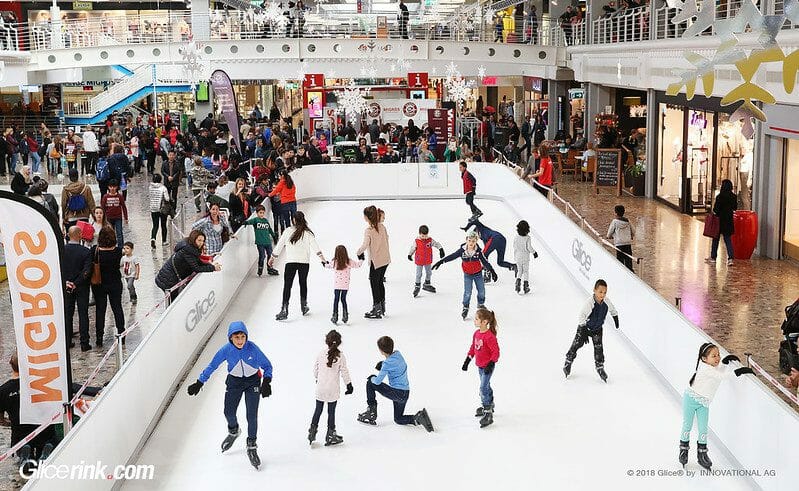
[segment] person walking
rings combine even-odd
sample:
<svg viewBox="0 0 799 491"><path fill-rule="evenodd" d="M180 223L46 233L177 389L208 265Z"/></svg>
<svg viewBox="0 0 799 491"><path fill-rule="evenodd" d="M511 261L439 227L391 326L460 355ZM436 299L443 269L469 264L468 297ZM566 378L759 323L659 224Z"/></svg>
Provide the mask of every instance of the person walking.
<svg viewBox="0 0 799 491"><path fill-rule="evenodd" d="M727 266L732 266L734 261L734 255L733 246L731 238L734 233L734 211L737 210L737 196L732 190L732 182L726 178L722 182L719 194L716 198L713 208L713 214L719 219L719 236L712 238L710 258L705 259L707 263L715 264L719 246L720 238L723 237L727 251Z"/></svg>
<svg viewBox="0 0 799 491"><path fill-rule="evenodd" d="M105 329L105 318L106 308L110 304L114 316L117 333L122 333L125 329L125 318L121 300L123 288L121 272L119 267L122 257L122 250L117 245L117 239L113 228L106 226L99 232L97 245L92 247L91 252L92 261L99 266L100 274L99 283L92 282L92 291L96 304L96 334L95 343L98 348L102 348ZM121 342L125 344L124 337Z"/></svg>

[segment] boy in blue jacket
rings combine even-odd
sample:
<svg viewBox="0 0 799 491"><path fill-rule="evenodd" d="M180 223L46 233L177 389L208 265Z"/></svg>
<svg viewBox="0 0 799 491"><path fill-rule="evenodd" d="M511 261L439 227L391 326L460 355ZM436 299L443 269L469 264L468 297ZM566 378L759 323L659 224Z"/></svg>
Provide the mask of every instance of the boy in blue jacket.
<svg viewBox="0 0 799 491"><path fill-rule="evenodd" d="M228 423L228 435L221 444L222 453L230 448L240 433L236 413L243 393L245 400L247 421L248 425L247 453L251 463L257 470L260 465L256 444L257 432L258 393L263 397L269 397L271 393L272 365L268 359L255 343L248 340L248 332L245 324L240 321L233 321L228 328L229 343L219 349L207 367L202 371L197 381L188 387L188 394L193 396L199 393L202 387L223 361L227 361L228 371L224 404L224 414Z"/></svg>
<svg viewBox="0 0 799 491"><path fill-rule="evenodd" d="M375 368L379 371L378 376L370 375L367 380L366 389L368 409L357 416L357 421L376 426L377 410L376 391L394 402L394 420L397 425L423 425L428 432L432 432L434 429L425 407L413 416L404 414L405 406L409 397L409 384L407 376L407 365L399 350L395 351L392 338L385 336L378 339L377 344L379 351L387 359L378 363ZM388 376L388 384L382 382Z"/></svg>

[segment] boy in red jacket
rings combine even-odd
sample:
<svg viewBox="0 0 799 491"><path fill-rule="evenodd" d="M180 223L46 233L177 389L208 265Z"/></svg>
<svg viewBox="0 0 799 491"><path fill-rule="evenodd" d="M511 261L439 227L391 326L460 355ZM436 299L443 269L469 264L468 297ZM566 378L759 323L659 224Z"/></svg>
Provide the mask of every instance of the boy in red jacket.
<svg viewBox="0 0 799 491"><path fill-rule="evenodd" d="M112 225L116 233L117 244L119 248L122 248L124 243L122 224L123 218L127 224L128 218L128 214L125 202L124 196L119 193L119 182L115 179L111 179L108 184L108 192L101 197L101 206L110 225Z"/></svg>
<svg viewBox="0 0 799 491"><path fill-rule="evenodd" d="M466 203L470 208L474 218L478 218L484 214L474 203L474 198L476 190L476 179L467 169L467 163L464 161L460 161L459 166L463 183L463 191Z"/></svg>
<svg viewBox="0 0 799 491"><path fill-rule="evenodd" d="M493 391L490 385L490 380L499 357L500 352L496 336L496 319L493 311L482 308L476 312L474 324L477 329L474 334L471 346L462 367L463 372L467 370L473 356L477 366L480 379L480 393L482 406L477 408L475 417L482 417L479 425L483 428L493 423L493 416L494 406Z"/></svg>
<svg viewBox="0 0 799 491"><path fill-rule="evenodd" d="M431 285L431 268L433 256L433 248L438 249L440 258L443 258L445 254L443 248L440 243L428 236L429 232L429 228L425 225L419 226L419 234L409 252L408 256L408 260L416 262L416 269L415 286L412 296L417 297L420 291L420 288L432 293L436 293L435 287ZM423 286L421 286L421 278L423 269L425 273L425 281Z"/></svg>

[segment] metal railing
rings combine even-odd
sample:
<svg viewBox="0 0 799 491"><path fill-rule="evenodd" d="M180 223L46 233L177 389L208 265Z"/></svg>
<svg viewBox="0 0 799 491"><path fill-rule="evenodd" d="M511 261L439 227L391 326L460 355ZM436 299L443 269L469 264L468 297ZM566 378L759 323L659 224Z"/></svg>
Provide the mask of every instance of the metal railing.
<svg viewBox="0 0 799 491"><path fill-rule="evenodd" d="M592 44L602 44L644 41L649 39L649 7L638 7L638 8L622 10L608 16L599 18L593 21L593 25Z"/></svg>

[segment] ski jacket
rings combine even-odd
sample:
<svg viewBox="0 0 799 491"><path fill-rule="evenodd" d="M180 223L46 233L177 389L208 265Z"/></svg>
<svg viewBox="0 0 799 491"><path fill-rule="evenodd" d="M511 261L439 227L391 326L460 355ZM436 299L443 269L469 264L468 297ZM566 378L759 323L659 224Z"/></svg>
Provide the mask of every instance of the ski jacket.
<svg viewBox="0 0 799 491"><path fill-rule="evenodd" d="M437 249L439 250L443 249L440 243L439 243L430 237L423 239L417 237L415 240L414 246L410 249L409 254L413 254L415 264L420 266L433 264L433 249Z"/></svg>
<svg viewBox="0 0 799 491"><path fill-rule="evenodd" d="M472 275L480 273L484 266L488 271L493 271L493 267L489 264L478 245L475 251L471 255L467 252L465 243L460 246L460 248L451 254L444 257L441 261L444 263L460 258L462 261L462 269L465 274Z"/></svg>
<svg viewBox="0 0 799 491"><path fill-rule="evenodd" d="M598 303L593 295L584 306L580 313L578 326L585 327L590 331L598 331L603 327L607 314L610 313L617 325L618 312L606 296L602 303Z"/></svg>
<svg viewBox="0 0 799 491"><path fill-rule="evenodd" d="M395 350L388 358L382 362L382 366L378 375L370 379L374 385L380 385L385 378L388 377L388 385L393 388L403 390L409 390L409 384L407 376L407 364L399 351Z"/></svg>
<svg viewBox="0 0 799 491"><path fill-rule="evenodd" d="M219 349L207 367L203 370L198 379L201 383L206 383L212 374L223 361L227 362L228 374L235 377L248 377L258 374L271 379L272 375L272 364L257 345L248 339L240 350L229 340L234 333L241 332L248 336L246 325L239 320L231 323L228 329L228 343Z"/></svg>
<svg viewBox="0 0 799 491"><path fill-rule="evenodd" d="M476 365L480 368L485 368L491 362L497 363L500 352L496 336L489 330L482 332L478 329L473 335L473 339L468 354L469 357L474 357Z"/></svg>
<svg viewBox="0 0 799 491"><path fill-rule="evenodd" d="M345 355L341 351L337 360L329 367L327 366L328 358L328 350L326 349L319 353L315 361L314 368L314 376L316 380L316 400L324 402L334 402L338 400L340 396L340 381L342 378L345 384L350 384L351 380Z"/></svg>
<svg viewBox="0 0 799 491"><path fill-rule="evenodd" d="M463 183L463 193L466 194L473 192L476 192L476 179L467 169L461 175Z"/></svg>

